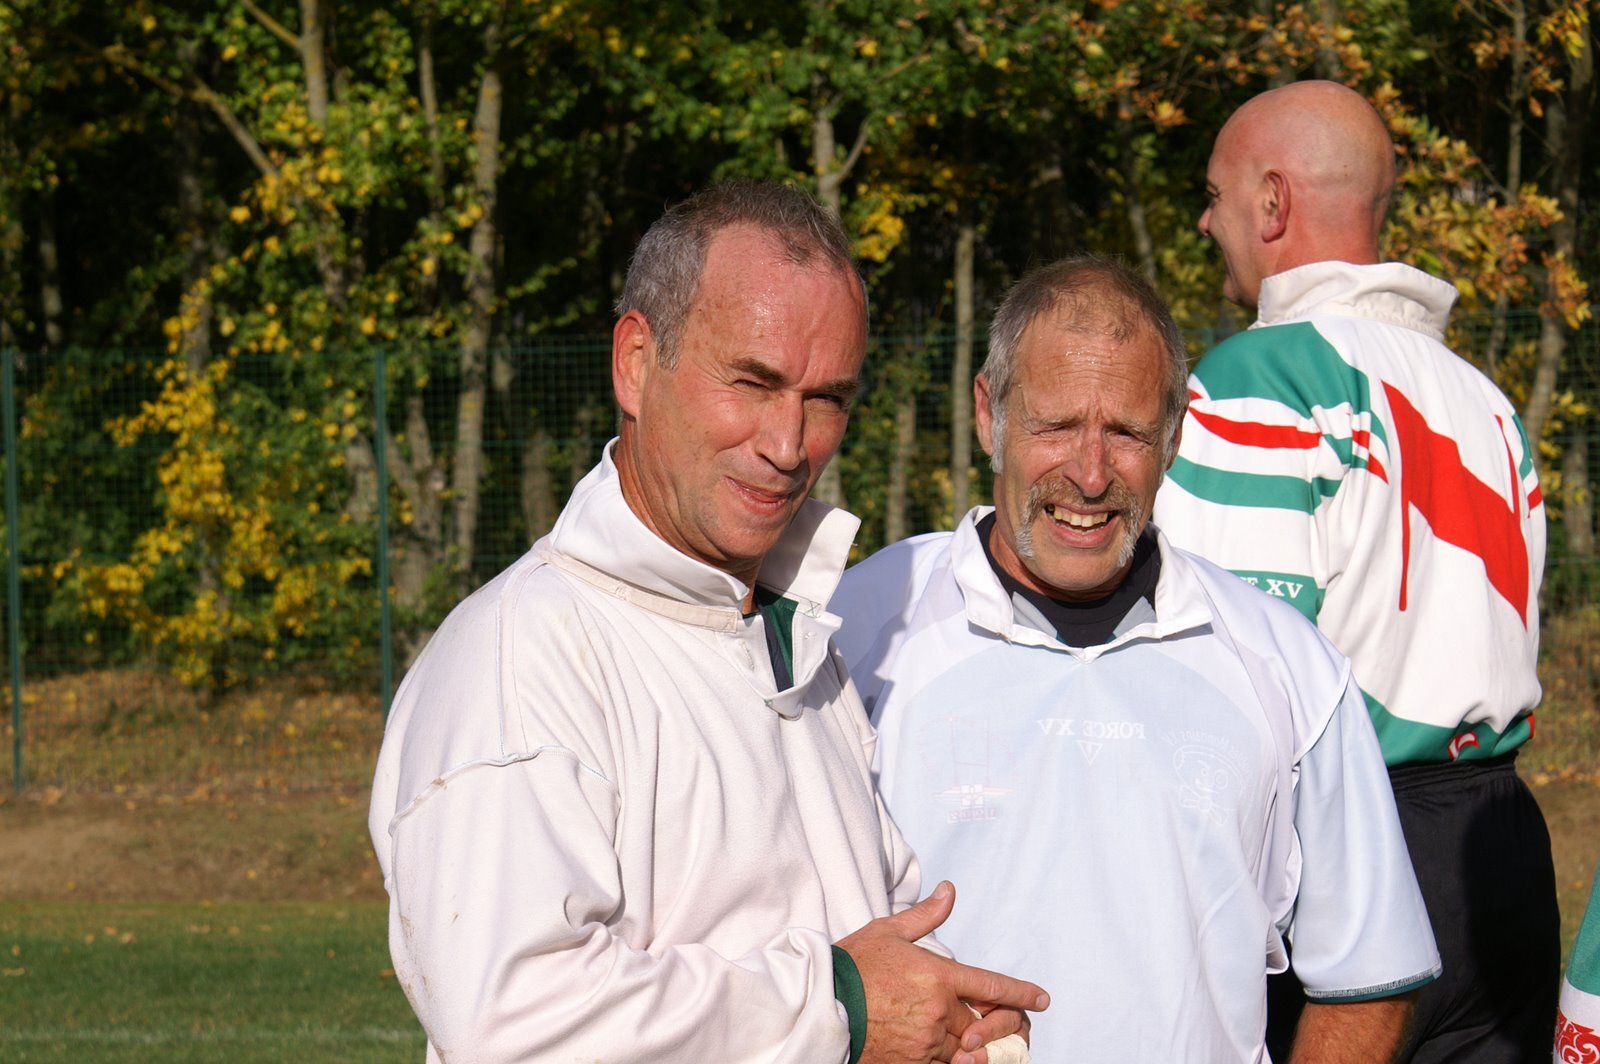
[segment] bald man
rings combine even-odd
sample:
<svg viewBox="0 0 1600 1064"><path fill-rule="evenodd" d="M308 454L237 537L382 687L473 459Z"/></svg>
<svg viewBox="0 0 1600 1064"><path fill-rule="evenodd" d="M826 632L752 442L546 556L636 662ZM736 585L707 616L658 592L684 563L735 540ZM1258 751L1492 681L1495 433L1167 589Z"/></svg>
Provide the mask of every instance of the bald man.
<svg viewBox="0 0 1600 1064"><path fill-rule="evenodd" d="M1207 170L1208 203L1198 226L1222 250L1225 296L1257 314L1255 325L1214 348L1196 367L1179 456L1158 499L1155 518L1174 542L1209 558L1306 614L1351 658L1387 762L1402 822L1442 955L1444 976L1422 991L1399 1061L1533 1061L1548 1053L1559 982L1558 918L1548 834L1540 810L1512 766L1518 749L1531 735L1537 702L1538 591L1545 553L1545 516L1530 447L1514 408L1496 386L1442 343L1455 287L1402 264L1380 262L1379 236L1395 181L1393 147L1383 120L1360 94L1331 82L1301 82L1258 95L1238 110L1219 133ZM1274 1009L1270 1045L1285 1045L1294 1014Z"/></svg>

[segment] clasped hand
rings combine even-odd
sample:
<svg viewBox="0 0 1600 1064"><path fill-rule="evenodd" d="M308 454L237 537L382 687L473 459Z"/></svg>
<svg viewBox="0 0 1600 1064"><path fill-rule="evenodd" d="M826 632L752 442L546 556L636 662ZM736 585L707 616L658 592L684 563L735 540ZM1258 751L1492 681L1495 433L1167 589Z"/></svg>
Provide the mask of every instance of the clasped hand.
<svg viewBox="0 0 1600 1064"><path fill-rule="evenodd" d="M927 898L895 915L875 920L837 942L856 963L866 996L867 1032L861 1064L928 1064L931 1060L953 1064L988 1064L984 1046L1009 1034L1028 1031L1027 1010L1040 1011L1048 1006L1048 995L1035 984L950 960L915 944L943 924L953 910L955 891L949 882L941 882Z"/></svg>

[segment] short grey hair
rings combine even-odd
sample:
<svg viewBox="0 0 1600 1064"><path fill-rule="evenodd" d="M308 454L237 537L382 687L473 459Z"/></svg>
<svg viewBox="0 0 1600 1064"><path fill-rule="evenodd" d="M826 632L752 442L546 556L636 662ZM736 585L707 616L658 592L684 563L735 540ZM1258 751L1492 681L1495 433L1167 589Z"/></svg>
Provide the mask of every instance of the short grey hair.
<svg viewBox="0 0 1600 1064"><path fill-rule="evenodd" d="M725 228L747 226L764 232L792 266L832 268L850 273L866 302L866 289L854 262L851 243L838 219L804 191L774 183L734 181L713 186L672 207L648 229L632 256L623 289L615 308L618 317L637 310L649 324L656 346L658 364L668 369L676 365L683 326L701 283L707 252L715 235Z"/></svg>
<svg viewBox="0 0 1600 1064"><path fill-rule="evenodd" d="M1063 309L1087 331L1107 327L1118 343L1130 338L1142 323L1154 330L1167 357L1167 377L1163 399L1163 459L1171 459L1172 440L1188 404L1188 362L1185 341L1164 298L1143 274L1116 260L1093 255L1076 255L1030 270L1008 291L990 323L988 353L980 372L988 382L989 411L993 429L993 469L1001 470L1006 403L1014 385L1016 357L1023 335L1041 314Z"/></svg>

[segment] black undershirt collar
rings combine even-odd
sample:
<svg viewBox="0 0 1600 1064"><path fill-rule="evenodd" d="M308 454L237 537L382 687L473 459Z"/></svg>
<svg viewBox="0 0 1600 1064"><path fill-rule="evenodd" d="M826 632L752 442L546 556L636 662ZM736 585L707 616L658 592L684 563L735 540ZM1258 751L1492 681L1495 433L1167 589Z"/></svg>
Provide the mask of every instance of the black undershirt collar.
<svg viewBox="0 0 1600 1064"><path fill-rule="evenodd" d="M1160 571L1160 554L1152 531L1148 525L1135 545L1131 568L1127 577L1110 595L1097 600L1069 602L1041 594L1016 581L998 564L990 547L990 538L995 525L995 514L991 512L977 523L976 530L989 564L1008 594L1021 596L1044 616L1056 630L1057 637L1066 645L1079 648L1100 645L1113 640L1120 624L1143 598L1152 608Z"/></svg>

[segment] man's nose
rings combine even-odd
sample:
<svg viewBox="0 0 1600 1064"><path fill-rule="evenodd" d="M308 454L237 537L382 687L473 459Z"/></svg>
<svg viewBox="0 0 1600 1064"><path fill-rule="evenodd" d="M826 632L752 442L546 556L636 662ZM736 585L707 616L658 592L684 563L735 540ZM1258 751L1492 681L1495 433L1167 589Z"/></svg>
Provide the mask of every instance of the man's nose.
<svg viewBox="0 0 1600 1064"><path fill-rule="evenodd" d="M1105 492L1114 478L1110 460L1110 451L1104 438L1098 433L1086 433L1084 438L1064 465L1062 472L1078 489L1085 499L1096 499Z"/></svg>
<svg viewBox="0 0 1600 1064"><path fill-rule="evenodd" d="M795 471L804 459L805 405L802 396L783 396L775 402L766 404L758 414L757 443L761 455L775 467L786 472Z"/></svg>

